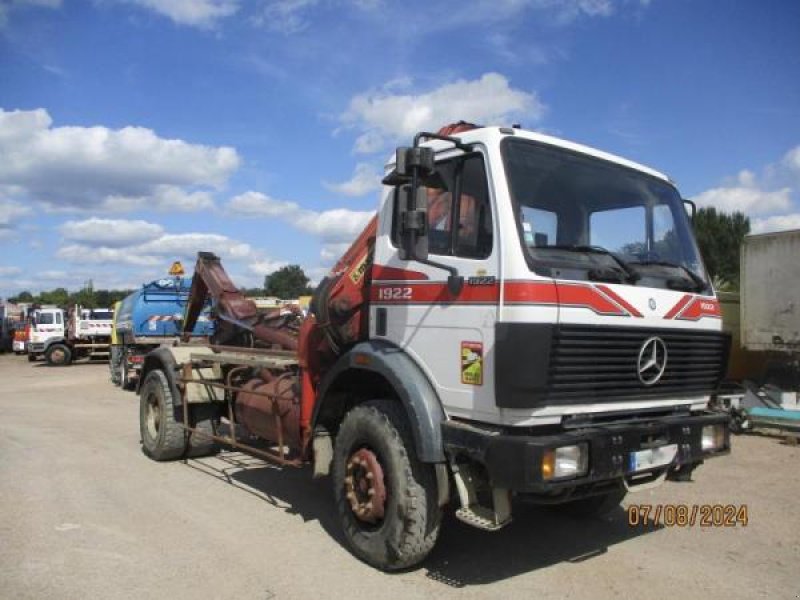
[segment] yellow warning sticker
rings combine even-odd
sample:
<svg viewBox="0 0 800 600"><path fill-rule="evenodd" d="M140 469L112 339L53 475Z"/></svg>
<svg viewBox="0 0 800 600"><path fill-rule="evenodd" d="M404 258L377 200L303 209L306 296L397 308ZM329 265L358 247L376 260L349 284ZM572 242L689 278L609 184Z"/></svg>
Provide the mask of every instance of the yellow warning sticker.
<svg viewBox="0 0 800 600"><path fill-rule="evenodd" d="M483 345L479 342L467 342L461 342L461 383L471 385L482 385L483 381Z"/></svg>
<svg viewBox="0 0 800 600"><path fill-rule="evenodd" d="M353 284L358 284L363 277L369 265L369 253L365 253L363 257L356 264L350 273L350 277Z"/></svg>

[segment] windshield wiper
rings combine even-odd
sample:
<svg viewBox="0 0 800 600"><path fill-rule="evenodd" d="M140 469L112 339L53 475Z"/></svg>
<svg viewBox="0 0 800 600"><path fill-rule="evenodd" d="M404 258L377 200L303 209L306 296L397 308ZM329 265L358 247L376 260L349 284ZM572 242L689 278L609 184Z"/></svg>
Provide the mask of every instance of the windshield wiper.
<svg viewBox="0 0 800 600"><path fill-rule="evenodd" d="M660 261L646 261L631 263L633 264L645 266L659 266L675 268L682 270L688 277L694 285L693 291L699 292L705 290L708 286L707 282L696 273L684 265L667 261Z"/></svg>
<svg viewBox="0 0 800 600"><path fill-rule="evenodd" d="M641 275L633 269L629 263L615 255L610 251L600 246L590 245L547 245L540 248L551 249L555 249L603 255L608 256L618 264L625 274L628 283L633 284L641 278Z"/></svg>

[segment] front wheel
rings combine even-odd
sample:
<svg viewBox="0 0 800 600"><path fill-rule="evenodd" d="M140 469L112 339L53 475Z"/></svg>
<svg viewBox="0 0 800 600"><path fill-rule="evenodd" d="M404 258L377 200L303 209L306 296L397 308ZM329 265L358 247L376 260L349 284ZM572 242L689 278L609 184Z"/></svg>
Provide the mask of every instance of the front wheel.
<svg viewBox="0 0 800 600"><path fill-rule="evenodd" d="M33 354L28 354L27 357L28 362L35 362L37 358L37 355Z"/></svg>
<svg viewBox="0 0 800 600"><path fill-rule="evenodd" d="M336 439L334 453L333 482L337 507L347 541L355 555L371 565L387 571L409 567L422 561L432 549L437 539L441 521L441 511L437 501L436 480L433 467L418 460L403 409L395 401L379 400L356 406L345 416Z"/></svg>
<svg viewBox="0 0 800 600"><path fill-rule="evenodd" d="M68 366L72 360L72 353L69 347L63 344L54 344L49 347L45 353L45 358L48 364L52 366Z"/></svg>

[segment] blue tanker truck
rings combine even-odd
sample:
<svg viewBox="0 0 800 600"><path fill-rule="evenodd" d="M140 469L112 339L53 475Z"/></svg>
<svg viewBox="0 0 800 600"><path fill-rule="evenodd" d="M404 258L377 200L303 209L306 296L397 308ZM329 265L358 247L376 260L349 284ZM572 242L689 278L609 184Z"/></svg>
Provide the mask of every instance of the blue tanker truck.
<svg viewBox="0 0 800 600"><path fill-rule="evenodd" d="M156 280L146 284L116 304L109 363L111 382L125 389L131 389L137 379L146 354L159 346L171 344L178 341L188 294L193 279L173 276ZM214 326L208 315L209 307L205 307L191 334L199 338L207 338L213 334Z"/></svg>

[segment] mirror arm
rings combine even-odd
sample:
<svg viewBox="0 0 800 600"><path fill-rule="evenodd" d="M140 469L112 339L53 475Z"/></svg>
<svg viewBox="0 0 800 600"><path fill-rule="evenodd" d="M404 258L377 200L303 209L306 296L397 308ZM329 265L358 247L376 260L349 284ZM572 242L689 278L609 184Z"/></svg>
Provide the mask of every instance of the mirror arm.
<svg viewBox="0 0 800 600"><path fill-rule="evenodd" d="M695 219L697 209L696 204L694 201L687 199L682 199L684 204L688 204L691 208L691 212L690 219L693 224Z"/></svg>

